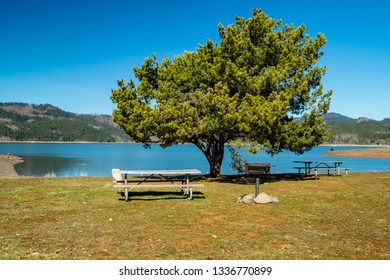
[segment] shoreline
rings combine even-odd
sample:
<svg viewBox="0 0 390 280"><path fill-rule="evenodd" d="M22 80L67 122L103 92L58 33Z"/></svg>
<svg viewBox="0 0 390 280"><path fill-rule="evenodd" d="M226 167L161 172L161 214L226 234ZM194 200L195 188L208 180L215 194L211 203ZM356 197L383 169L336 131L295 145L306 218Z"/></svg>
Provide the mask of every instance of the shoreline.
<svg viewBox="0 0 390 280"><path fill-rule="evenodd" d="M365 144L322 144L318 146L333 147L359 147L382 148L390 148L390 145L385 145L369 144L363 145Z"/></svg>
<svg viewBox="0 0 390 280"><path fill-rule="evenodd" d="M25 143L32 144L142 144L144 143L131 141L127 142L99 142L77 141L24 141L0 140L0 144L5 144L12 143L21 144ZM360 147L381 148L390 148L390 145L365 144L336 144L324 143L326 144L321 144L317 146L330 147ZM190 143L184 143L182 144L176 144L178 145L192 144ZM159 145L159 143L150 143L151 145L155 144Z"/></svg>
<svg viewBox="0 0 390 280"><path fill-rule="evenodd" d="M332 156L342 156L349 157L370 158L389 158L390 160L390 148L388 147L379 147L375 149L372 148L355 150L336 150L327 152L323 152L320 154L324 154Z"/></svg>
<svg viewBox="0 0 390 280"><path fill-rule="evenodd" d="M31 144L138 144L140 143L132 142L96 142L78 141L0 141L0 144L13 144L11 143L20 144L24 144L22 143Z"/></svg>
<svg viewBox="0 0 390 280"><path fill-rule="evenodd" d="M24 162L23 161L23 159L19 157L13 155L7 154L0 154L0 177L7 178L13 178L22 177L15 171L14 167L16 164Z"/></svg>

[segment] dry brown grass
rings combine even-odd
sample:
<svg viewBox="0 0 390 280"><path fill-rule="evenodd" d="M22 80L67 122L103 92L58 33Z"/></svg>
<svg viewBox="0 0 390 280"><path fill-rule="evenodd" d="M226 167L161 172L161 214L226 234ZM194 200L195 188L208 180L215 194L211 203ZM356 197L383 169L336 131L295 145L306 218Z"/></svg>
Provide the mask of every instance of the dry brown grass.
<svg viewBox="0 0 390 280"><path fill-rule="evenodd" d="M371 148L367 149L349 150L342 150L338 151L338 150L327 152L323 152L323 154L327 154L333 156L341 156L367 158L390 158L390 148Z"/></svg>
<svg viewBox="0 0 390 280"><path fill-rule="evenodd" d="M133 194L131 201L125 203L111 186L111 178L34 178L0 179L0 259L215 259L390 259L389 228L389 201L390 173L353 173L346 177L336 177L320 176L320 180L278 180L261 186L262 191L280 198L280 203L260 205L253 204L247 205L234 203L234 199L243 194L254 192L254 184L230 178L223 180L204 180L205 188L195 189L194 200L190 201L177 194L176 190L139 191Z"/></svg>

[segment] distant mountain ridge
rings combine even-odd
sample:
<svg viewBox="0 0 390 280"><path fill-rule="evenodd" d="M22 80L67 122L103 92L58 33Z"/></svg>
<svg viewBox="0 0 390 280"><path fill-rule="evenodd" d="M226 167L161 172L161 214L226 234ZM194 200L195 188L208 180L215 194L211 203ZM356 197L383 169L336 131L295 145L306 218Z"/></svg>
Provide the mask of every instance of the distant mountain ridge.
<svg viewBox="0 0 390 280"><path fill-rule="evenodd" d="M358 123L368 121L375 121L375 120L364 117L360 117L356 119L348 117L344 115L337 113L332 112L322 115L324 116L324 120L328 123L337 123L352 122L356 122ZM386 119L387 118L383 119L386 120Z"/></svg>
<svg viewBox="0 0 390 280"><path fill-rule="evenodd" d="M333 112L325 114L324 113L324 118L325 122L330 123L339 123L348 122L352 122L356 121L356 119L351 118L338 113L331 113Z"/></svg>
<svg viewBox="0 0 390 280"><path fill-rule="evenodd" d="M23 103L0 103L0 141L26 141L81 142L130 142L131 138L118 126L112 121L112 117L108 115L77 114L65 111L59 108L49 104L42 104L38 105ZM386 145L390 145L390 117L380 121L371 120L363 117L355 119L336 113L328 113L324 115L324 120L331 132L330 137L326 143L331 144Z"/></svg>
<svg viewBox="0 0 390 280"><path fill-rule="evenodd" d="M369 145L390 145L390 118L386 118L381 121L372 120L364 117L361 117L357 119L350 118L337 113L329 113L324 115L324 120L327 124L327 127L330 128L331 133L330 137L326 143L331 144L346 144Z"/></svg>
<svg viewBox="0 0 390 280"><path fill-rule="evenodd" d="M113 122L110 115L101 115L79 114L68 112L49 104L39 104L39 105L23 103L0 103L0 140L5 141L32 141L77 142L128 142L131 140L129 136Z"/></svg>

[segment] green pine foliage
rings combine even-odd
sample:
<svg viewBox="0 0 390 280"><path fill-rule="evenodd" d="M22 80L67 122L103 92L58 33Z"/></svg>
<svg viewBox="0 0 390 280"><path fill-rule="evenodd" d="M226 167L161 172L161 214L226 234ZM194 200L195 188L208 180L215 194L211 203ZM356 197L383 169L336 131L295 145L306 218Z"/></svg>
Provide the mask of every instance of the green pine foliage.
<svg viewBox="0 0 390 280"><path fill-rule="evenodd" d="M286 150L302 153L323 142L329 135L321 116L328 111L332 91L324 92L321 81L327 67L316 66L318 60L323 54L321 50L325 45L325 36L320 33L313 38L306 32L306 26L282 25L282 20L274 20L260 10L254 8L251 19L237 17L234 24L224 27L221 23L218 27L220 42L216 43L208 39L204 45L199 45L195 52L186 51L172 59L164 58L161 62L157 61L156 55L146 58L142 67L134 67L134 74L138 81L137 85L132 79L127 84L122 80L118 81L118 89L112 90L111 100L116 104L117 108L113 113L113 118L135 141L149 143L157 137L163 147L181 143L193 143L201 150L209 162L211 176L218 176L223 159L225 144L236 145L243 143L250 145L250 150L255 152L259 148L273 154Z"/></svg>

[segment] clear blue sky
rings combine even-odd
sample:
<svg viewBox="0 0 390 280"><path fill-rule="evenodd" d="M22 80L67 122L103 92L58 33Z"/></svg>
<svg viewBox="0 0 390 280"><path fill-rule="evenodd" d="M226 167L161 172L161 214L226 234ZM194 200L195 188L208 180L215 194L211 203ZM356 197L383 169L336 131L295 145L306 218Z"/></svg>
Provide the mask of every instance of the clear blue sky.
<svg viewBox="0 0 390 280"><path fill-rule="evenodd" d="M305 24L308 32L313 36L319 32L325 33L327 45L324 49L325 55L319 62L326 65L328 70L323 82L325 89L334 91L331 110L355 118L363 116L379 120L390 116L390 22L389 18L390 5L387 0L356 1L268 0L213 0L181 1L81 0L0 0L0 102L49 103L71 112L86 113L111 114L114 107L109 98L117 79L129 80L132 75L131 67L141 65L144 58L155 52L159 59L180 54L185 50L194 50L199 43L203 44L207 38L218 41L217 26L221 21L225 26L233 22L236 15L250 18L252 7L260 8L273 18L282 19L284 23Z"/></svg>

